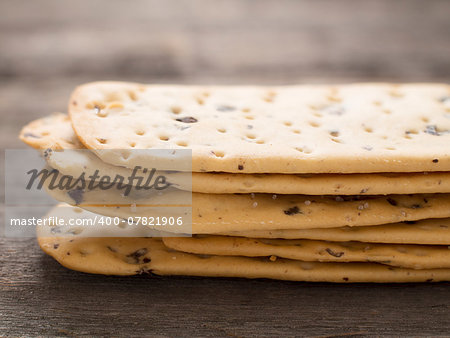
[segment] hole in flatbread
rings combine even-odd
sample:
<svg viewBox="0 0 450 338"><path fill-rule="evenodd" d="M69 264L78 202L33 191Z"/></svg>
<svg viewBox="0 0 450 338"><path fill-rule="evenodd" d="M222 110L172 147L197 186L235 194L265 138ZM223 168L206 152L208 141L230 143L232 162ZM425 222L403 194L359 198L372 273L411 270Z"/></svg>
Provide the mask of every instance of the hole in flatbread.
<svg viewBox="0 0 450 338"><path fill-rule="evenodd" d="M322 114L318 112L314 112L313 115L319 118L323 117L323 115Z"/></svg>
<svg viewBox="0 0 450 338"><path fill-rule="evenodd" d="M302 153L309 154L313 151L307 147L297 147L294 149Z"/></svg>
<svg viewBox="0 0 450 338"><path fill-rule="evenodd" d="M388 94L392 97L396 98L400 98L404 96L404 94L397 88L392 88L392 89L388 91Z"/></svg>
<svg viewBox="0 0 450 338"><path fill-rule="evenodd" d="M300 130L296 129L292 130L294 132L292 133L299 134L302 132Z"/></svg>
<svg viewBox="0 0 450 338"><path fill-rule="evenodd" d="M428 123L430 121L429 118L425 117L422 117L421 120L426 123Z"/></svg>
<svg viewBox="0 0 450 338"><path fill-rule="evenodd" d="M48 136L50 133L47 131L43 131L41 134L41 136Z"/></svg>
<svg viewBox="0 0 450 338"><path fill-rule="evenodd" d="M386 150L392 150L390 151L395 150L397 149L394 147L385 147Z"/></svg>
<svg viewBox="0 0 450 338"><path fill-rule="evenodd" d="M330 135L334 137L339 137L340 134L339 131L333 130L329 132Z"/></svg>
<svg viewBox="0 0 450 338"><path fill-rule="evenodd" d="M204 105L204 100L202 98L198 97L195 98L195 99L198 104L200 105Z"/></svg>
<svg viewBox="0 0 450 338"><path fill-rule="evenodd" d="M144 135L145 133L145 131L140 129L141 130L136 130L136 134L140 136Z"/></svg>
<svg viewBox="0 0 450 338"><path fill-rule="evenodd" d="M309 124L311 126L315 128L320 127L320 124L314 121L310 121Z"/></svg>
<svg viewBox="0 0 450 338"><path fill-rule="evenodd" d="M269 103L272 103L274 100L277 94L275 91L269 91L264 95L263 100Z"/></svg>
<svg viewBox="0 0 450 338"><path fill-rule="evenodd" d="M364 127L364 131L368 133L372 133L373 131L374 130L370 127L366 127L368 126Z"/></svg>
<svg viewBox="0 0 450 338"><path fill-rule="evenodd" d="M165 135L161 135L160 137L159 135L159 139L163 141L169 141L169 137Z"/></svg>
<svg viewBox="0 0 450 338"><path fill-rule="evenodd" d="M183 147L187 147L188 143L187 145L187 142L183 141L178 141L176 144L179 146Z"/></svg>
<svg viewBox="0 0 450 338"><path fill-rule="evenodd" d="M107 139L103 138L97 138L96 140L101 144L106 144L107 143Z"/></svg>
<svg viewBox="0 0 450 338"><path fill-rule="evenodd" d="M221 158L225 156L225 153L221 151L211 151L212 154L217 157Z"/></svg>
<svg viewBox="0 0 450 338"><path fill-rule="evenodd" d="M327 96L328 101L335 102L341 102L342 100L342 98L341 98L336 94L333 93L333 94Z"/></svg>
<svg viewBox="0 0 450 338"><path fill-rule="evenodd" d="M292 122L288 121L286 121L285 120L284 125L289 127L292 126Z"/></svg>
<svg viewBox="0 0 450 338"><path fill-rule="evenodd" d="M418 134L418 131L414 129L410 129L412 130L407 130L406 129L405 134L409 135L414 134Z"/></svg>
<svg viewBox="0 0 450 338"><path fill-rule="evenodd" d="M177 106L172 106L171 109L172 113L177 115L181 113L182 109L181 107Z"/></svg>
<svg viewBox="0 0 450 338"><path fill-rule="evenodd" d="M259 140L255 142L258 144L265 144L265 141L263 140Z"/></svg>
<svg viewBox="0 0 450 338"><path fill-rule="evenodd" d="M332 141L336 143L344 143L342 141L336 138L331 138Z"/></svg>
<svg viewBox="0 0 450 338"><path fill-rule="evenodd" d="M243 107L242 112L247 113L251 111L251 109L249 108L244 108Z"/></svg>
<svg viewBox="0 0 450 338"><path fill-rule="evenodd" d="M122 103L120 102L113 102L109 104L107 108L110 109L123 109L124 107Z"/></svg>
<svg viewBox="0 0 450 338"><path fill-rule="evenodd" d="M249 120L253 120L255 118L253 116L249 115L250 116L245 116L245 118Z"/></svg>
<svg viewBox="0 0 450 338"><path fill-rule="evenodd" d="M247 134L246 137L250 139L254 139L257 137L255 135L251 134Z"/></svg>
<svg viewBox="0 0 450 338"><path fill-rule="evenodd" d="M134 142L130 142L129 145L130 147L134 148L136 145L136 143Z"/></svg>
<svg viewBox="0 0 450 338"><path fill-rule="evenodd" d="M86 104L86 106L87 109L97 109L99 110L104 109L107 107L102 103L97 101L93 101Z"/></svg>
<svg viewBox="0 0 450 338"><path fill-rule="evenodd" d="M128 91L128 95L131 100L133 101L137 101L138 99L138 94L137 96L136 92L132 91Z"/></svg>
<svg viewBox="0 0 450 338"><path fill-rule="evenodd" d="M217 131L221 133L226 133L226 129L222 128L217 129Z"/></svg>

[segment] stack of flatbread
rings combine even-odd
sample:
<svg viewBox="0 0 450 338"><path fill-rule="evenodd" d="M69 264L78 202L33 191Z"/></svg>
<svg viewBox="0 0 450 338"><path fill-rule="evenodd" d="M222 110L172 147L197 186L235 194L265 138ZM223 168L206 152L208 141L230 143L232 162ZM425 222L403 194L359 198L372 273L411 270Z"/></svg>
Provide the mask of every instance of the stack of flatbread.
<svg viewBox="0 0 450 338"><path fill-rule="evenodd" d="M68 115L56 114L35 121L24 127L20 136L25 143L43 150L87 149L81 159L60 159L46 151L47 164L62 174L78 176L80 172L98 170L104 174L127 173L137 166L151 169L155 159L135 149L191 149L192 187L192 237L64 237L39 235L41 249L67 267L85 272L122 275L150 272L161 275L181 275L268 278L302 281L355 282L433 282L450 280L450 86L443 84L362 84L331 86L239 87L207 87L101 82L79 86L70 98ZM54 191L49 191L57 200L75 206L69 210L65 207L65 217L94 217L98 214L124 218L135 215L147 216L145 207L136 211L136 203L121 195L107 196L115 203L113 208L94 203L95 191ZM174 172L169 178L177 189L183 190L182 172ZM60 214L58 207L52 213Z"/></svg>

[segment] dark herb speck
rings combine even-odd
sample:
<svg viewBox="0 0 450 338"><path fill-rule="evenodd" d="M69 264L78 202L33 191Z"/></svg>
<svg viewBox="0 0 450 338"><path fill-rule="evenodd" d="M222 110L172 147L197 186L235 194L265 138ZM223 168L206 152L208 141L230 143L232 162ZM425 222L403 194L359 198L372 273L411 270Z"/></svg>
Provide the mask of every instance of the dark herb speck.
<svg viewBox="0 0 450 338"><path fill-rule="evenodd" d="M148 253L148 249L146 248L142 248L137 250L136 251L131 253L126 256L133 259L134 259L135 263L139 263L139 261L140 257L141 257Z"/></svg>
<svg viewBox="0 0 450 338"><path fill-rule="evenodd" d="M286 210L284 210L284 212L285 214L291 216L289 215L293 215L297 214L302 213L300 209L299 210L298 206L295 206L290 208Z"/></svg>
<svg viewBox="0 0 450 338"><path fill-rule="evenodd" d="M24 137L28 138L26 137L36 138L40 138L40 136L38 136L32 133L26 132L28 133L24 133Z"/></svg>
<svg viewBox="0 0 450 338"><path fill-rule="evenodd" d="M176 119L176 121L186 123L195 123L199 121L195 118L190 116L187 117L179 118Z"/></svg>
<svg viewBox="0 0 450 338"><path fill-rule="evenodd" d="M76 205L79 205L83 200L83 190L78 188L77 189L71 190L66 193L74 200Z"/></svg>
<svg viewBox="0 0 450 338"><path fill-rule="evenodd" d="M236 107L228 105L221 105L217 107L217 110L221 112L227 112L236 110Z"/></svg>
<svg viewBox="0 0 450 338"><path fill-rule="evenodd" d="M397 206L398 204L399 203L395 200L389 197L385 200L387 200L387 202L393 206Z"/></svg>
<svg viewBox="0 0 450 338"><path fill-rule="evenodd" d="M344 255L344 252L335 252L331 249L330 248L326 248L326 252L330 254L332 256L336 257L340 257Z"/></svg>

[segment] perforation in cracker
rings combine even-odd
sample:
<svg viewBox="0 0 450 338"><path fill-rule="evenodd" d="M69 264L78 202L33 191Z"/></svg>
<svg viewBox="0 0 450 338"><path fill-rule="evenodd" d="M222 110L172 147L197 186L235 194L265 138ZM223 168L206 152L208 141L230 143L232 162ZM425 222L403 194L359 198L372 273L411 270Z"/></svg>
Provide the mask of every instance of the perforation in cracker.
<svg viewBox="0 0 450 338"><path fill-rule="evenodd" d="M83 85L72 94L69 112L75 131L83 143L90 149L177 148L193 148L193 171L218 171L240 173L351 173L386 172L450 171L449 143L450 139L450 114L446 99L450 92L449 85L430 84L414 85L365 84L334 86L237 87L155 86L114 82L100 82ZM150 159L130 151L124 156L120 152L97 152L105 162L131 167L148 163Z"/></svg>

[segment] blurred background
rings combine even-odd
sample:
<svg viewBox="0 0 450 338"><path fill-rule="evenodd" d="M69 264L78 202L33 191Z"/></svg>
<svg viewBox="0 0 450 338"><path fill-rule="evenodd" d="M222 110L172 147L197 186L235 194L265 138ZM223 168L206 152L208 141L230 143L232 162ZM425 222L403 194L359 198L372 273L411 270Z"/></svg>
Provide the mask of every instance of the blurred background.
<svg viewBox="0 0 450 338"><path fill-rule="evenodd" d="M127 1L93 0L64 1L52 0L0 0L0 143L3 148L25 147L16 138L21 126L31 120L55 111L65 111L70 92L77 84L98 80L122 80L148 82L211 84L277 84L366 81L429 81L450 82L450 0L281 0L277 1L227 0L143 0Z"/></svg>

